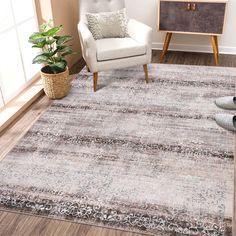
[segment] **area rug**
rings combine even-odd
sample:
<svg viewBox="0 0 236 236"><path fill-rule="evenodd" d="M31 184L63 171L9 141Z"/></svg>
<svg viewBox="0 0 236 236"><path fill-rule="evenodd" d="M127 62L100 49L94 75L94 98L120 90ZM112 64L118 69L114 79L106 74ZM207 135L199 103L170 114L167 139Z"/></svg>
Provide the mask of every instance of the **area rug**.
<svg viewBox="0 0 236 236"><path fill-rule="evenodd" d="M51 107L46 111L7 156L0 163L0 209L16 211L77 222L161 236L180 236L185 235L228 236L232 235L233 193L233 143L232 134L218 127L213 118L216 113L224 112L214 106L214 98L235 94L236 69L211 67L165 65L149 64L150 83L146 84L141 66L101 73L99 74L98 91L93 94L92 83L92 75L84 69L73 82L70 94L62 100L54 101Z"/></svg>

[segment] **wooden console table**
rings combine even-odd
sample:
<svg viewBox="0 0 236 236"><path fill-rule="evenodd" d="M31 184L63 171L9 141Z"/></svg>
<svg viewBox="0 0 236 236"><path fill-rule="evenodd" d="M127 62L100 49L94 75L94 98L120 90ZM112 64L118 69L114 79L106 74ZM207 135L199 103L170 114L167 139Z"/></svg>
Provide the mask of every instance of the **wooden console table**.
<svg viewBox="0 0 236 236"><path fill-rule="evenodd" d="M168 50L171 38L173 33L191 34L195 34L206 35L211 36L211 41L215 60L215 64L218 65L219 59L218 36L222 35L224 27L228 0L190 0L186 1L182 0L159 0L158 28L160 31L166 32L166 35L163 50L161 54L161 60L162 62Z"/></svg>

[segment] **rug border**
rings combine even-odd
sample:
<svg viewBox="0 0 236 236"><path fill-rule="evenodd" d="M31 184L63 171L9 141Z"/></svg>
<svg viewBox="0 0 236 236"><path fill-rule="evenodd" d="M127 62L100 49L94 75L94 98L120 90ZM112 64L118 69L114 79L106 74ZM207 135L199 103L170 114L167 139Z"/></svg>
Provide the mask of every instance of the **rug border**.
<svg viewBox="0 0 236 236"><path fill-rule="evenodd" d="M0 212L12 213L17 214L28 216L43 218L45 218L51 220L57 220L66 222L76 224L80 224L85 225L102 228L116 230L129 233L136 233L142 235L152 236L156 236L155 234L143 233L139 231L126 230L123 228L116 228L109 226L104 226L100 224L87 223L80 220L76 221L69 220L57 217L53 217L44 215L37 215L32 213L26 212L21 211L13 210L4 209L0 208Z"/></svg>

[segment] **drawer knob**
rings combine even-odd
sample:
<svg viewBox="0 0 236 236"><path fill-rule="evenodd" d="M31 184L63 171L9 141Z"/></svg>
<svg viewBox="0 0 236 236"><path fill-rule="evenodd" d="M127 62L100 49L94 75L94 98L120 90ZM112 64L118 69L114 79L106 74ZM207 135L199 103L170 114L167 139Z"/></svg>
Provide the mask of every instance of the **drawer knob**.
<svg viewBox="0 0 236 236"><path fill-rule="evenodd" d="M192 11L196 11L197 10L197 6L194 2L194 4L192 4L192 9L191 7Z"/></svg>
<svg viewBox="0 0 236 236"><path fill-rule="evenodd" d="M190 11L191 9L191 3L188 3L187 6L187 10Z"/></svg>

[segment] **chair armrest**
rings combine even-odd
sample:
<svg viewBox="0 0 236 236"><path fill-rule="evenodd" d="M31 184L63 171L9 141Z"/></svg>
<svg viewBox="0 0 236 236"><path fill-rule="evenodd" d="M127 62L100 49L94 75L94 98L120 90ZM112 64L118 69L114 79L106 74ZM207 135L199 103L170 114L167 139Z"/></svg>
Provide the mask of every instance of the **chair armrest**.
<svg viewBox="0 0 236 236"><path fill-rule="evenodd" d="M97 60L96 53L97 49L96 48L96 44L95 39L94 39L92 34L88 28L87 24L83 23L85 22L80 21L78 25L78 29L80 40L82 50L82 54L84 59L89 67L89 68L91 71L92 72L96 72L97 66Z"/></svg>
<svg viewBox="0 0 236 236"><path fill-rule="evenodd" d="M131 38L132 38L141 43L151 46L152 42L152 28L140 22L133 19L130 19L128 23L128 32Z"/></svg>

